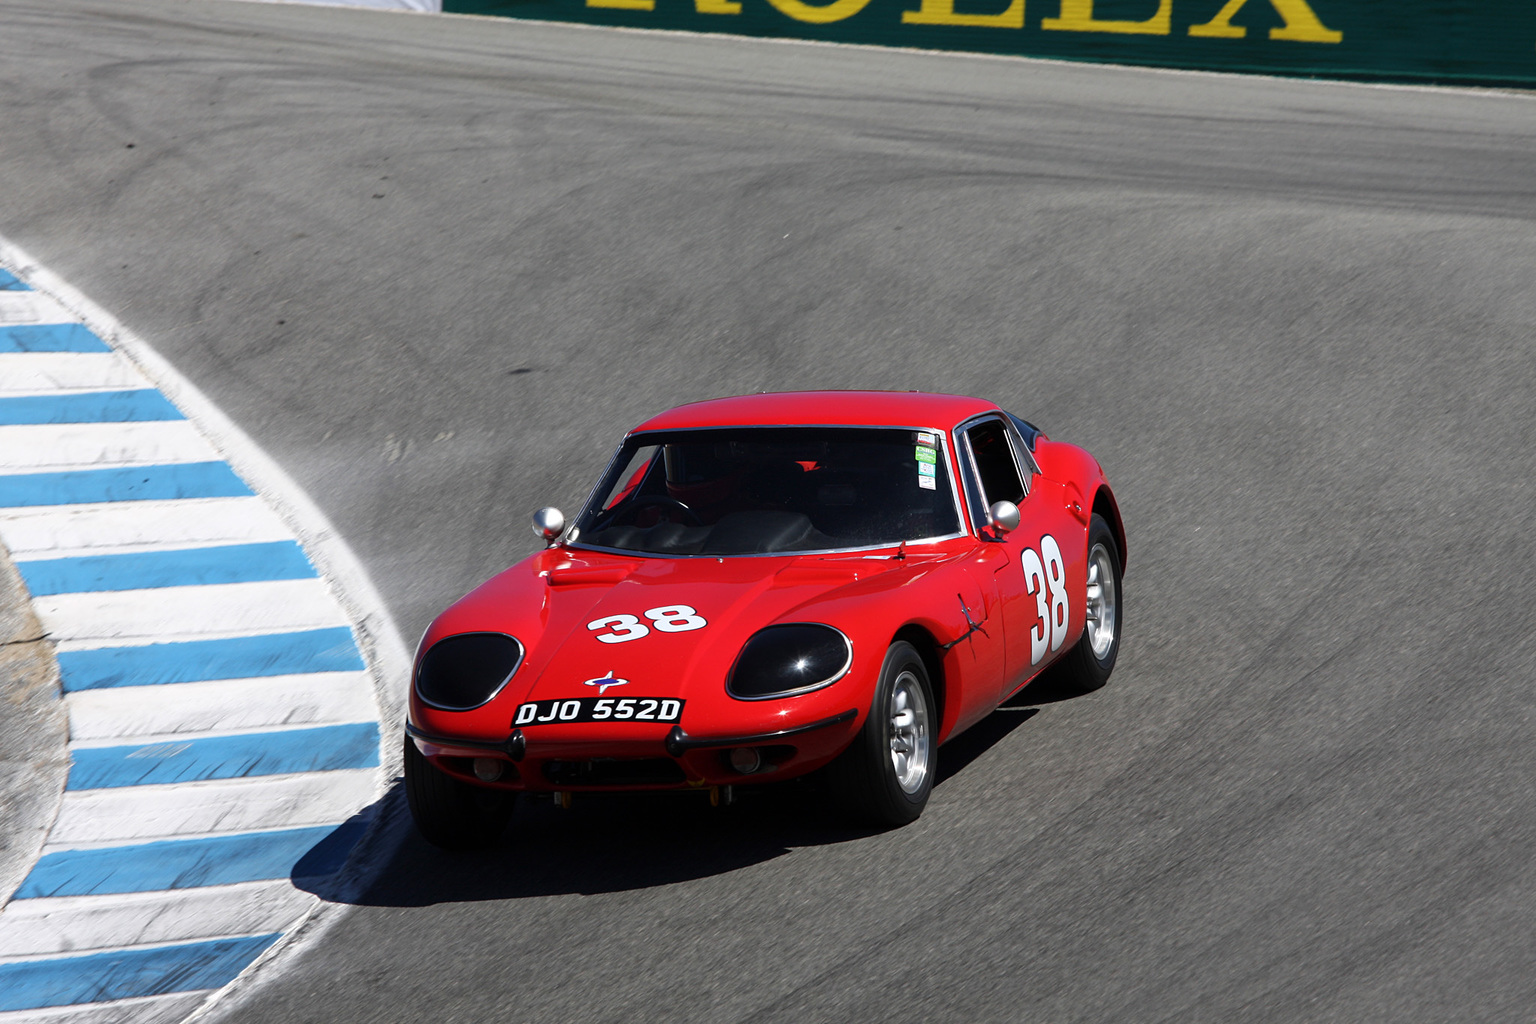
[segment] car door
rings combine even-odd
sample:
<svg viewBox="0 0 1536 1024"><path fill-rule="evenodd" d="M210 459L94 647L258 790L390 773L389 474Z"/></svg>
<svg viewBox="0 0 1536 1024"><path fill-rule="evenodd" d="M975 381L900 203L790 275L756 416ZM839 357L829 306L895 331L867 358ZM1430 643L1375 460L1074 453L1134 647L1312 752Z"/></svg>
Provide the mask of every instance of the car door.
<svg viewBox="0 0 1536 1024"><path fill-rule="evenodd" d="M1011 536L1017 538L1026 591L1034 605L1026 614L1030 621L1028 643L1030 662L1020 685L1068 650L1084 626L1085 602L1087 516L1079 490L1074 485L1055 480L1036 472L1026 502L1021 508L1021 525Z"/></svg>
<svg viewBox="0 0 1536 1024"><path fill-rule="evenodd" d="M1074 627L1081 628L1083 595L1078 594L1075 621L1069 581L1083 576L1081 545L1073 539L1082 531L1067 509L1061 485L1041 477L1018 432L1000 414L980 417L963 425L960 433L974 526L988 541L988 556L1003 613L1005 670L998 682L996 700L1000 702L1023 685L1063 650ZM999 501L1013 502L1020 510L1020 527L1005 534L993 520L990 508Z"/></svg>

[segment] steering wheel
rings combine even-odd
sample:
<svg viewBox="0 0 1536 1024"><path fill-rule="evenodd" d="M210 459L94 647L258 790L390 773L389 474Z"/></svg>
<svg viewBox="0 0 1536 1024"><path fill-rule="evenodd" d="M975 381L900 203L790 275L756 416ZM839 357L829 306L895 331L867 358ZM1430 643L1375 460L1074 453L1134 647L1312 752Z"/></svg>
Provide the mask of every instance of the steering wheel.
<svg viewBox="0 0 1536 1024"><path fill-rule="evenodd" d="M626 502L607 519L601 522L595 529L616 525L632 517L642 509L657 506L663 506L680 511L686 518L690 526L704 526L703 522L695 512L684 502L666 495L651 495L637 497Z"/></svg>

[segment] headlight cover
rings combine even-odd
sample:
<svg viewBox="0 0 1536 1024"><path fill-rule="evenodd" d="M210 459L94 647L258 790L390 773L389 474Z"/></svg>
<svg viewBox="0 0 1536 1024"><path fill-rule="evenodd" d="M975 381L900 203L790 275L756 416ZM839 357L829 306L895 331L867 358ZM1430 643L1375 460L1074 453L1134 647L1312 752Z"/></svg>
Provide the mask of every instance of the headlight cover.
<svg viewBox="0 0 1536 1024"><path fill-rule="evenodd" d="M415 680L416 692L426 704L446 710L462 711L479 707L494 698L511 678L524 657L524 648L516 638L500 633L480 632L448 636L434 643L422 658Z"/></svg>
<svg viewBox="0 0 1536 1024"><path fill-rule="evenodd" d="M767 627L753 635L743 647L727 679L727 693L738 700L759 700L791 696L815 690L831 684L847 673L852 663L852 646L846 636L832 626L810 623L794 623Z"/></svg>

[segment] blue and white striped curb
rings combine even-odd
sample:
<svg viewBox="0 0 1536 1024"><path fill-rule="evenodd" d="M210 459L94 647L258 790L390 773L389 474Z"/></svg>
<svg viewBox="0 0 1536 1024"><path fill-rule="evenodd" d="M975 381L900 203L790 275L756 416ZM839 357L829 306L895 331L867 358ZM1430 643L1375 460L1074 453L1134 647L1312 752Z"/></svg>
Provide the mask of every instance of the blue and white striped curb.
<svg viewBox="0 0 1536 1024"><path fill-rule="evenodd" d="M0 1022L172 1022L193 1013L310 919L321 902L302 883L337 873L368 823L363 812L384 792L379 721L396 721L406 652L365 575L318 511L270 461L140 340L0 238L0 532L55 647L68 714L71 765L59 813L38 860L0 913Z"/></svg>

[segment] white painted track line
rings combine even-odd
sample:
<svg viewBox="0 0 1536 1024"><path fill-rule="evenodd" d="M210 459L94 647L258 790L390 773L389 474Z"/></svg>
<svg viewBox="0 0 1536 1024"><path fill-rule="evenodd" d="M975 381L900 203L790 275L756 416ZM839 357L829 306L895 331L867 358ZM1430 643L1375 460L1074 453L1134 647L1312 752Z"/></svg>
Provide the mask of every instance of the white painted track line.
<svg viewBox="0 0 1536 1024"><path fill-rule="evenodd" d="M35 507L0 512L0 540L18 562L42 558L125 553L158 548L183 548L283 540L293 535L284 523L258 496L164 501L142 501Z"/></svg>
<svg viewBox="0 0 1536 1024"><path fill-rule="evenodd" d="M184 1019L206 1000L210 992L206 990L162 996L52 1008L48 1010L0 1012L0 1024L123 1024L128 1021L138 1024L173 1024Z"/></svg>
<svg viewBox="0 0 1536 1024"><path fill-rule="evenodd" d="M22 901L0 918L0 959L194 940L212 935L257 933L283 930L304 912L313 897L283 879L197 889L98 896L45 898Z"/></svg>
<svg viewBox="0 0 1536 1024"><path fill-rule="evenodd" d="M136 369L115 354L110 353L34 353L12 354L0 365L0 396L105 389L134 389L151 387L150 382Z"/></svg>
<svg viewBox="0 0 1536 1024"><path fill-rule="evenodd" d="M0 325L25 324L58 324L75 322L79 319L52 296L36 291L12 292L0 294Z"/></svg>
<svg viewBox="0 0 1536 1024"><path fill-rule="evenodd" d="M133 739L144 736L210 732L217 730L263 731L284 726L300 726L373 720L377 711L368 693L366 672L325 673L78 691L67 695L71 739L80 742Z"/></svg>
<svg viewBox="0 0 1536 1024"><path fill-rule="evenodd" d="M127 638L161 641L195 639L217 635L251 635L349 624L322 579L304 579L107 592L58 594L34 599L33 605L45 630L55 639L90 643L84 646L112 646Z"/></svg>
<svg viewBox="0 0 1536 1024"><path fill-rule="evenodd" d="M49 850L107 844L121 844L200 834L268 831L344 820L371 800L377 778L373 769L354 769L296 775L66 792L57 823L49 837Z"/></svg>
<svg viewBox="0 0 1536 1024"><path fill-rule="evenodd" d="M0 473L34 473L104 468L112 466L151 465L223 461L217 451L187 420L145 422L19 425L0 426Z"/></svg>

